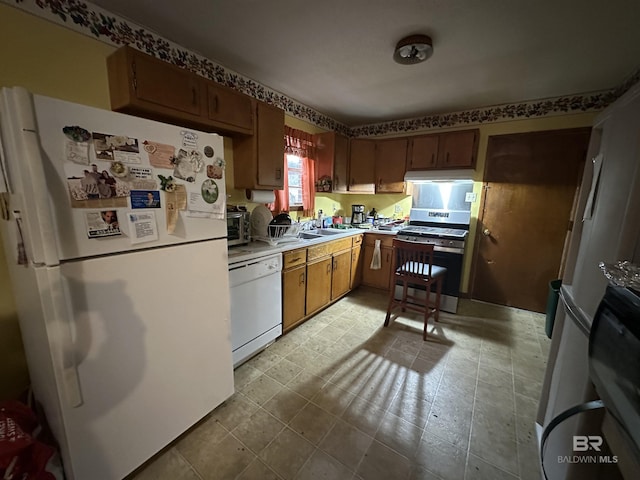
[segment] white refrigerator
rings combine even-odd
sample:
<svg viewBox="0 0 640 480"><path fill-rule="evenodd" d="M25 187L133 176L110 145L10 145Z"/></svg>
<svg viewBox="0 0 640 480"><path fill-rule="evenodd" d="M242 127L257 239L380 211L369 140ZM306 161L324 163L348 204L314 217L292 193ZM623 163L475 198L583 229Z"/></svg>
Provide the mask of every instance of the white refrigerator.
<svg viewBox="0 0 640 480"><path fill-rule="evenodd" d="M599 266L600 262L613 265L620 261L640 262L640 84L637 84L599 115L594 122L580 193L576 203L574 224L567 255L566 268L553 330L552 339L537 418L538 433L560 413L571 407L598 398L589 378L588 357L589 333L597 308L605 293L608 281ZM564 422L548 437L544 464L549 478L596 478L598 469L591 466L559 461L574 456L572 439L574 435L600 435L600 416L591 414L580 414Z"/></svg>
<svg viewBox="0 0 640 480"><path fill-rule="evenodd" d="M34 395L42 407L59 446L67 478L74 480L114 480L127 475L234 394L230 331L230 313L227 265L223 139L218 136L35 95L19 87L0 91L2 233Z"/></svg>

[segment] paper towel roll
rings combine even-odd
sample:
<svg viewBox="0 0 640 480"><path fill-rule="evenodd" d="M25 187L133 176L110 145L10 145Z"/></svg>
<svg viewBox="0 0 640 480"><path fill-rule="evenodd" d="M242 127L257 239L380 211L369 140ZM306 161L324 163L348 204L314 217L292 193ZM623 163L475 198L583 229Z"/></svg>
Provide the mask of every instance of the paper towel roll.
<svg viewBox="0 0 640 480"><path fill-rule="evenodd" d="M255 203L264 204L273 203L275 200L275 195L273 190L246 190L246 195L248 200Z"/></svg>

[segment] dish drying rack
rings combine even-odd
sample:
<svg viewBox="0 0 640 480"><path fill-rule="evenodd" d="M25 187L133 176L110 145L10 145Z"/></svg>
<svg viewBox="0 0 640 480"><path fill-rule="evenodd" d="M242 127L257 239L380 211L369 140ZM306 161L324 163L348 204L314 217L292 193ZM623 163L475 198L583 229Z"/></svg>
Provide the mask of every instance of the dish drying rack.
<svg viewBox="0 0 640 480"><path fill-rule="evenodd" d="M302 228L301 223L293 223L290 225L267 225L267 236L258 236L254 237L254 240L265 242L272 246L275 246L282 243L287 243L296 242L300 240L298 236Z"/></svg>

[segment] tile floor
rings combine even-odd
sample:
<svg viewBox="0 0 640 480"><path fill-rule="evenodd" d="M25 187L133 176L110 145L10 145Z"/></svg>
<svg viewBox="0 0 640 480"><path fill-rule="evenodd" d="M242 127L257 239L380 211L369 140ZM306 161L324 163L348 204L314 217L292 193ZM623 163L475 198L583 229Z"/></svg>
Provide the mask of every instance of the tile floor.
<svg viewBox="0 0 640 480"><path fill-rule="evenodd" d="M387 300L380 292L362 287L291 332L235 371L236 394L132 477L136 480L161 479L181 480L356 479L445 479L460 480L539 479L534 421L550 340L544 335L544 315L462 299L457 315L442 313L440 324L430 324L429 340L422 342L422 325L413 314L396 319L388 328L382 328Z"/></svg>

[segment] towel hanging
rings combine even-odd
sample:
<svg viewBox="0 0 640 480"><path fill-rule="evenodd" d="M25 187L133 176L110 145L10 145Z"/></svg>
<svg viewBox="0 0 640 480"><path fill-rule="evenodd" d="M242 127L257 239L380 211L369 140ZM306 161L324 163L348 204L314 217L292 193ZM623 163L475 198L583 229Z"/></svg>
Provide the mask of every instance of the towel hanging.
<svg viewBox="0 0 640 480"><path fill-rule="evenodd" d="M375 240L374 249L370 266L370 269L375 270L381 269L381 252L380 248L381 242L380 240Z"/></svg>

